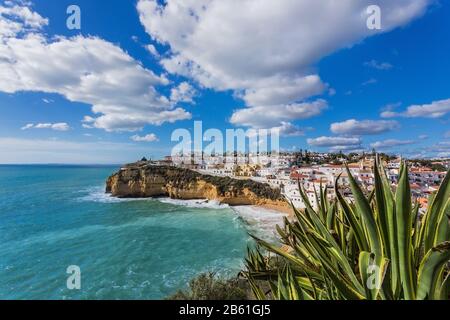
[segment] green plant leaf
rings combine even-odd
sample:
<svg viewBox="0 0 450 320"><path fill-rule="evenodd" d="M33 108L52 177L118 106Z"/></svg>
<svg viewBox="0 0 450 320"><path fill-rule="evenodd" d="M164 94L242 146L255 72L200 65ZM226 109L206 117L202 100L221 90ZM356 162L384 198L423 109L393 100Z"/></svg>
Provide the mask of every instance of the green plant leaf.
<svg viewBox="0 0 450 320"><path fill-rule="evenodd" d="M438 236L435 231L437 226L442 222L438 220L446 218L442 212L446 210L446 205L450 196L450 169L446 176L442 182L440 187L438 191L431 204L427 213L427 219L425 229L425 251L427 251L438 243L438 241L444 241L449 239L439 239L443 236Z"/></svg>
<svg viewBox="0 0 450 320"><path fill-rule="evenodd" d="M449 262L450 258L450 241L441 244L429 250L425 256L420 266L418 276L418 282L417 299L421 300L424 299L432 299L436 298L436 291L441 285L442 281L439 281L442 275L441 271L445 264Z"/></svg>
<svg viewBox="0 0 450 320"><path fill-rule="evenodd" d="M353 195L355 199L355 204L358 211L364 221L364 225L367 230L370 246L371 251L378 256L382 256L382 246L381 239L377 225L370 205L368 199L364 195L361 189L353 177L347 166L346 168L349 179Z"/></svg>
<svg viewBox="0 0 450 320"><path fill-rule="evenodd" d="M413 278L412 261L412 235L411 214L412 210L410 184L409 185L408 169L405 163L403 161L400 171L400 176L396 196L396 219L398 243L399 255L399 265L400 277L406 300L415 300L415 282Z"/></svg>

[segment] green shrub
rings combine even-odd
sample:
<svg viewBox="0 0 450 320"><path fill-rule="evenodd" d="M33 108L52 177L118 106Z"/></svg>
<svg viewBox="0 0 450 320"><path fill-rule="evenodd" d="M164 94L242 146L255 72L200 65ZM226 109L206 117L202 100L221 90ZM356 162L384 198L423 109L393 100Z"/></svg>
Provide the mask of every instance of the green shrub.
<svg viewBox="0 0 450 320"><path fill-rule="evenodd" d="M226 279L228 280L218 278L214 273L206 273L194 278L189 284L189 290L180 290L173 295L167 298L169 300L247 300L248 298L249 288L245 280L234 278L236 279Z"/></svg>

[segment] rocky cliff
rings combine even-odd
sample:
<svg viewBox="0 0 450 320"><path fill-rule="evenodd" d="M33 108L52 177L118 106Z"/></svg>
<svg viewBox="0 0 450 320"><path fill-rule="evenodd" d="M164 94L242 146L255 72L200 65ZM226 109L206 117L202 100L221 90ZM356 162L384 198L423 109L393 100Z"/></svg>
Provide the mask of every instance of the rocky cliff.
<svg viewBox="0 0 450 320"><path fill-rule="evenodd" d="M106 185L106 192L111 194L116 197L127 198L160 197L167 197L186 200L199 199L217 200L221 203L228 204L232 206L239 205L257 205L285 212L290 212L290 207L281 194L281 192L272 188L268 185L250 180L239 180L226 177L219 177L201 174L195 171L175 167L165 166L158 166L152 165L146 162L139 162L126 166L108 178Z"/></svg>

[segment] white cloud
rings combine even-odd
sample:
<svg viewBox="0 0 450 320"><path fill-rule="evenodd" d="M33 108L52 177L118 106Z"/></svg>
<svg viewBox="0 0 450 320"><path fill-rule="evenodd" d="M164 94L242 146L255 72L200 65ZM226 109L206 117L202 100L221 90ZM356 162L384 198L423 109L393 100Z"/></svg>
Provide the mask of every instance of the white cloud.
<svg viewBox="0 0 450 320"><path fill-rule="evenodd" d="M170 100L175 103L183 102L190 103L194 103L193 97L194 98L195 97L197 93L194 87L187 82L183 82L178 85L178 86L171 89L171 93Z"/></svg>
<svg viewBox="0 0 450 320"><path fill-rule="evenodd" d="M450 156L450 141L443 141L436 144L429 146L421 148L418 150L414 150L413 158L426 158L430 159L437 158L449 158Z"/></svg>
<svg viewBox="0 0 450 320"><path fill-rule="evenodd" d="M304 119L319 115L327 108L327 102L321 99L310 103L309 102L286 105L250 107L236 111L232 116L230 122L234 124L239 124L259 128L268 128L272 127L274 123L279 124L292 120L300 119Z"/></svg>
<svg viewBox="0 0 450 320"><path fill-rule="evenodd" d="M400 115L399 113L391 111L383 111L380 116L383 118L392 118L399 117Z"/></svg>
<svg viewBox="0 0 450 320"><path fill-rule="evenodd" d="M90 126L111 131L135 131L141 129L146 125L159 125L165 122L173 122L190 118L191 114L182 108L178 108L166 97L158 93L155 86L169 84L168 80L163 76L159 76L147 69L117 46L99 38L78 36L70 38L59 36L51 40L47 39L42 32L21 28L22 36L16 37L17 33L10 35L0 34L0 91L11 93L22 91L35 91L60 94L69 100L89 104L95 116ZM27 7L20 7L21 16L16 15L16 19L23 19L21 23L38 29L44 25ZM0 6L1 10L7 10Z"/></svg>
<svg viewBox="0 0 450 320"><path fill-rule="evenodd" d="M379 31L369 30L366 25L366 8L374 2L370 0L347 0L343 1L327 0L320 1L312 0L280 0L276 1L262 0L169 0L162 3L155 0L139 0L137 6L141 22L151 37L155 40L170 47L170 54L160 62L168 72L185 76L195 80L204 87L222 91L232 90L245 101L247 107L260 108L269 106L292 105L303 101L309 97L323 93L328 87L314 70L313 65L323 57L339 49L345 48L359 42L365 38L404 25L425 12L427 6L433 0L400 0L396 1L382 0L378 1L383 13L383 29ZM242 117L242 111L246 114L260 109L249 111L245 109L236 111L232 118L235 124L248 125L247 117ZM270 122L269 127L280 125L281 118L276 117Z"/></svg>
<svg viewBox="0 0 450 320"><path fill-rule="evenodd" d="M379 141L371 144L371 147L377 149L383 149L390 148L398 146L402 146L409 145L417 143L416 142L412 140L403 140L391 139L387 139L389 140Z"/></svg>
<svg viewBox="0 0 450 320"><path fill-rule="evenodd" d="M44 98L43 97L42 101L47 104L53 103L54 101L50 99Z"/></svg>
<svg viewBox="0 0 450 320"><path fill-rule="evenodd" d="M331 124L331 131L336 134L347 135L374 135L379 134L398 129L400 125L397 121L391 121L381 120L377 121L373 120L364 120L360 121L353 119L351 119L343 122Z"/></svg>
<svg viewBox="0 0 450 320"><path fill-rule="evenodd" d="M153 55L153 56L158 58L160 55L155 46L151 44L146 45L145 47L149 53Z"/></svg>
<svg viewBox="0 0 450 320"><path fill-rule="evenodd" d="M27 124L20 129L22 130L26 130L30 129L34 127L34 124L30 123L28 124Z"/></svg>
<svg viewBox="0 0 450 320"><path fill-rule="evenodd" d="M305 133L304 129L301 128L288 122L281 122L281 126L271 128L271 130L276 130L278 131L280 136L292 137L299 136L303 136Z"/></svg>
<svg viewBox="0 0 450 320"><path fill-rule="evenodd" d="M312 139L307 139L307 143L312 146L319 147L335 147L342 148L350 146L360 146L362 142L360 138L353 137L347 138L349 137L331 137L324 136Z"/></svg>
<svg viewBox="0 0 450 320"><path fill-rule="evenodd" d="M408 107L405 112L400 112L388 111L382 112L381 116L384 118L402 117L413 118L423 117L424 118L439 118L446 115L448 113L450 113L450 98L445 100L435 101L429 104L419 105L413 105Z"/></svg>
<svg viewBox="0 0 450 320"><path fill-rule="evenodd" d="M382 111L384 112L389 111L393 111L402 105L402 103L401 102L398 102L394 103L390 103L381 108Z"/></svg>
<svg viewBox="0 0 450 320"><path fill-rule="evenodd" d="M437 154L437 157L442 158L446 158L446 159L450 158L450 151L446 152L442 152Z"/></svg>
<svg viewBox="0 0 450 320"><path fill-rule="evenodd" d="M372 78L366 81L361 84L362 86L366 86L370 85L375 84L379 81L378 80L374 78Z"/></svg>
<svg viewBox="0 0 450 320"><path fill-rule="evenodd" d="M268 80L256 88L246 89L243 96L244 101L250 106L289 104L294 101L298 101L308 97L322 93L326 87L317 75L311 75L294 79L287 78L283 79L276 78Z"/></svg>
<svg viewBox="0 0 450 320"><path fill-rule="evenodd" d="M66 123L38 123L36 124L30 123L21 128L21 130L38 129L49 129L57 131L66 131L70 130L70 126Z"/></svg>
<svg viewBox="0 0 450 320"><path fill-rule="evenodd" d="M359 145L351 145L347 146L334 146L330 148L329 147L329 151L335 153L342 152L347 153L352 152L361 153L366 150Z"/></svg>
<svg viewBox="0 0 450 320"><path fill-rule="evenodd" d="M70 127L67 123L55 123L53 124L52 124L51 128L53 129L51 130L62 131L67 131L71 128Z"/></svg>
<svg viewBox="0 0 450 320"><path fill-rule="evenodd" d="M407 153L411 154L410 158L422 158L426 159L445 158L450 158L450 141L442 141L438 143L430 146L422 147L423 148L413 150Z"/></svg>
<svg viewBox="0 0 450 320"><path fill-rule="evenodd" d="M365 62L364 65L368 67L380 70L389 70L393 68L393 65L387 62L379 62L375 60L370 60L372 61Z"/></svg>
<svg viewBox="0 0 450 320"><path fill-rule="evenodd" d="M435 152L439 154L439 156L443 156L443 154L450 154L450 141L442 141L444 142L439 142L439 143L433 146L428 149L432 152Z"/></svg>
<svg viewBox="0 0 450 320"><path fill-rule="evenodd" d="M44 18L37 13L32 11L27 6L17 5L11 2L7 2L4 6L0 5L0 40L6 37L14 37L22 33L35 31L40 29L48 24L48 19Z"/></svg>
<svg viewBox="0 0 450 320"><path fill-rule="evenodd" d="M159 140L155 134L148 134L144 136L135 135L129 138L132 140L136 142L152 142L159 141Z"/></svg>

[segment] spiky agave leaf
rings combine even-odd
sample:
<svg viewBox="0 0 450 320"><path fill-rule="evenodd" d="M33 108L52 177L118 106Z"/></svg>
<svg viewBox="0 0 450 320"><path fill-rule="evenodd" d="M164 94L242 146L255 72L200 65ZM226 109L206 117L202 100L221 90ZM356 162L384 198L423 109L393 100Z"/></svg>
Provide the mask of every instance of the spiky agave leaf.
<svg viewBox="0 0 450 320"><path fill-rule="evenodd" d="M264 280L271 289L270 297L284 299L435 299L448 298L450 282L448 263L449 259L450 237L448 230L448 218L450 207L450 171L436 195L431 197L431 205L423 219L416 219L420 208L412 205L406 164L402 162L398 187L394 195L381 162L377 161L374 169L375 181L375 189L369 196L365 195L347 168L355 203L348 202L340 193L336 182L336 199L330 202L321 188L318 197L322 203L318 211L313 209L301 185L299 185L300 194L306 205L306 209L301 212L294 208L295 221L285 220L286 226L278 229L284 243L292 249L288 253L275 246L256 238L258 244L284 262L273 266L265 262L260 251L249 253L247 260L247 276L257 298L267 298L255 281ZM368 280L374 275L369 266L374 266L381 286L368 288ZM436 241L443 240L439 245Z"/></svg>
<svg viewBox="0 0 450 320"><path fill-rule="evenodd" d="M400 177L395 198L396 210L396 217L397 233L398 247L399 265L400 277L404 293L407 300L415 299L415 290L416 284L413 270L412 251L412 229L411 216L412 210L410 186L408 176L408 168L403 162L400 171Z"/></svg>
<svg viewBox="0 0 450 320"><path fill-rule="evenodd" d="M441 233L436 233L436 227L439 227L443 222L444 224L447 222L447 218L444 213L446 209L447 204L450 197L450 170L442 182L440 187L436 195L433 199L426 215L425 224L425 232L424 236L425 246L425 251L429 250L440 242L445 241L449 239L448 229L447 229L447 234L445 234L445 230Z"/></svg>
<svg viewBox="0 0 450 320"><path fill-rule="evenodd" d="M437 291L442 283L443 268L450 258L450 241L447 241L429 250L425 256L419 268L418 277L418 282L417 299L439 299L439 293Z"/></svg>

